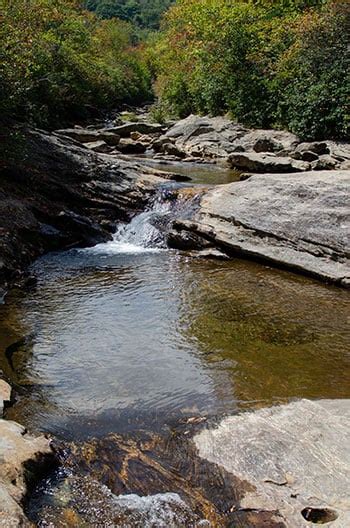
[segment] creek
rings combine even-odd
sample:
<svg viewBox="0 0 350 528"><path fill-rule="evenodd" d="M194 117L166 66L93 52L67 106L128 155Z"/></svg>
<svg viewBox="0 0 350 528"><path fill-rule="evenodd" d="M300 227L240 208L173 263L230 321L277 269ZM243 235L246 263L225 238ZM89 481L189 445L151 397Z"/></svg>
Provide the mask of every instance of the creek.
<svg viewBox="0 0 350 528"><path fill-rule="evenodd" d="M165 187L147 209L127 225L119 225L112 241L87 249L75 249L46 255L32 265L33 285L25 290L13 290L0 308L0 367L17 390L17 403L7 411L7 418L16 420L32 430L52 434L61 444L69 462L63 465L41 485L28 507L29 515L40 526L205 526L207 502L217 506L217 499L193 476L193 484L203 488L201 499L179 482L170 467L169 456L177 460L185 479L190 464L191 448L165 442L164 438L191 434L191 429L246 408L255 408L299 398L349 398L350 344L346 291L307 278L239 259L228 261L206 260L167 249L162 234L163 228L171 219L177 204L168 199ZM224 183L236 178L220 167L193 167L183 164L173 170L191 177L196 184ZM119 463L126 454L143 465L139 468L129 466L126 478ZM158 480L154 478L155 460L162 460L163 473L158 467Z"/></svg>

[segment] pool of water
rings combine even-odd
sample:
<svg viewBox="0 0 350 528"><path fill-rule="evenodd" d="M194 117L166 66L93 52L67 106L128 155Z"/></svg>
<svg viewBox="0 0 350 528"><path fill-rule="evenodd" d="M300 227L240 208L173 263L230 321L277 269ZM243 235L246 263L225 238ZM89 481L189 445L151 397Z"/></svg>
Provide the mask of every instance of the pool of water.
<svg viewBox="0 0 350 528"><path fill-rule="evenodd" d="M142 227L137 225L136 230L109 243L85 250L75 250L47 255L36 262L32 268L38 284L29 292L12 292L0 310L0 342L2 351L0 367L21 390L17 403L7 414L31 428L71 437L117 431L125 425L149 420L158 422L177 415L227 413L243 406L264 405L293 398L350 398L349 378L350 374L348 307L348 292L302 277L240 260L229 262L206 261L163 249L146 230L149 247L137 245Z"/></svg>

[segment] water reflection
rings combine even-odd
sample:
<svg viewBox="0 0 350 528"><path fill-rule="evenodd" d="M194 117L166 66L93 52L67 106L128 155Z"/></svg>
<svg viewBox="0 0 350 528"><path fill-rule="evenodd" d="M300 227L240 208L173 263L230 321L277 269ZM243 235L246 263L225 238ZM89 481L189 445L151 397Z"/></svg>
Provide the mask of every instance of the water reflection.
<svg viewBox="0 0 350 528"><path fill-rule="evenodd" d="M33 267L39 279L36 290L26 293L11 293L6 305L0 307L0 342L2 351L23 337L28 337L12 354L13 370L5 353L1 354L0 367L21 389L18 403L9 412L9 416L34 429L41 429L72 438L83 433L103 434L146 421L155 424L181 414L212 414L235 411L238 405L259 405L298 397L321 398L350 398L349 328L347 324L348 292L320 284L312 280L242 261L216 262L185 258L171 252L129 255L98 254L93 252L70 251L46 256Z"/></svg>

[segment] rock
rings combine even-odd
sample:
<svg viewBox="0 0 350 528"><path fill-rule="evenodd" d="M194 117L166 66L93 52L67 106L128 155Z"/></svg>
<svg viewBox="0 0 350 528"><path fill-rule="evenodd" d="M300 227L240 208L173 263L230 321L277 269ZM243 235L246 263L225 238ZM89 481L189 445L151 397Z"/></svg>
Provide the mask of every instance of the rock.
<svg viewBox="0 0 350 528"><path fill-rule="evenodd" d="M174 143L178 149L185 154L185 157L220 158L227 159L230 154L236 152L252 151L259 152L274 152L283 150L289 152L293 150L299 142L297 136L288 132L272 130L250 130L224 117L201 117L192 115L187 118L178 122L166 132L167 133L158 140L155 150L161 150L165 140L167 139Z"/></svg>
<svg viewBox="0 0 350 528"><path fill-rule="evenodd" d="M72 138L79 142L84 143L90 143L99 141L103 141L109 145L114 146L118 145L120 138L120 136L112 131L112 129L91 130L87 129L78 129L75 128L71 129L66 129L56 130L55 134L59 136L64 136Z"/></svg>
<svg viewBox="0 0 350 528"><path fill-rule="evenodd" d="M0 419L0 527L9 528L32 526L24 514L21 502L24 498L27 491L28 484L32 484L47 470L51 468L55 460L49 441L46 437L42 436L35 437L28 434L25 429L17 423Z"/></svg>
<svg viewBox="0 0 350 528"><path fill-rule="evenodd" d="M166 143L164 143L162 147L162 151L166 154L171 156L175 156L176 158L180 158L184 157L184 153L179 150L175 145L170 142Z"/></svg>
<svg viewBox="0 0 350 528"><path fill-rule="evenodd" d="M336 160L336 159L329 155L321 155L316 161L311 164L313 170L333 170L339 167L339 163Z"/></svg>
<svg viewBox="0 0 350 528"><path fill-rule="evenodd" d="M328 144L331 156L336 159L339 164L339 168L346 170L350 170L350 143L330 141L326 142Z"/></svg>
<svg viewBox="0 0 350 528"><path fill-rule="evenodd" d="M186 251L193 250L203 250L207 248L211 248L212 244L206 241L202 238L194 233L188 231L181 233L174 225L175 229L171 230L167 233L167 243L170 248L174 249L178 249Z"/></svg>
<svg viewBox="0 0 350 528"><path fill-rule="evenodd" d="M307 142L303 142L305 143L301 143L295 148L295 153L299 153L301 154L308 151L313 153L319 156L319 155L323 155L330 154L330 150L328 146L327 142L313 142L309 143Z"/></svg>
<svg viewBox="0 0 350 528"><path fill-rule="evenodd" d="M227 255L223 252L213 248L207 248L209 249L204 249L194 254L194 256L207 259L220 260L227 260L229 259L228 255Z"/></svg>
<svg viewBox="0 0 350 528"><path fill-rule="evenodd" d="M133 141L132 139L126 138L122 138L119 143L118 148L118 150L124 154L141 154L145 152L147 147L144 143L142 143L139 141Z"/></svg>
<svg viewBox="0 0 350 528"><path fill-rule="evenodd" d="M350 452L348 448L350 441L350 400L323 400L316 402L303 400L285 405L244 413L224 419L217 428L204 430L193 438L201 457L222 467L231 474L251 484L254 488L241 499L240 506L241 511L254 509L276 512L284 519L286 526L296 528L306 528L310 521L328 522L327 526L334 528L343 528L350 525Z"/></svg>
<svg viewBox="0 0 350 528"><path fill-rule="evenodd" d="M0 419L3 415L4 407L5 403L6 403L10 402L12 389L10 385L4 381L5 380L0 379Z"/></svg>
<svg viewBox="0 0 350 528"><path fill-rule="evenodd" d="M308 162L312 162L318 160L318 155L311 151L305 151L301 153L301 160Z"/></svg>
<svg viewBox="0 0 350 528"><path fill-rule="evenodd" d="M350 273L348 256L349 252L349 236L348 196L350 181L350 171L341 171L312 171L307 174L277 174L253 175L247 180L219 186L206 192L201 200L199 210L188 220L177 219L174 229L180 233L190 232L202 237L216 247L230 254L261 260L279 267L284 267L344 286L348 284ZM181 235L177 240L177 246L181 247Z"/></svg>
<svg viewBox="0 0 350 528"><path fill-rule="evenodd" d="M33 260L47 251L76 246L89 246L111 239L117 221L126 221L138 211L143 208L162 180L162 176L149 168L129 160L124 160L107 155L94 152L78 144L72 139L35 130L19 128L15 132L21 139L21 154L19 158L15 140L13 152L9 151L0 163L0 285L17 280L23 271ZM12 130L8 130L6 134L10 137Z"/></svg>
<svg viewBox="0 0 350 528"><path fill-rule="evenodd" d="M101 141L97 141L83 144L85 147L96 152L105 153L109 153L113 150L105 141L99 140Z"/></svg>
<svg viewBox="0 0 350 528"><path fill-rule="evenodd" d="M136 132L142 134L160 134L165 130L163 125L144 122L131 122L126 124L108 129L108 131L118 135L123 138L130 137L131 133L135 133Z"/></svg>
<svg viewBox="0 0 350 528"><path fill-rule="evenodd" d="M293 150L299 142L299 138L295 135L286 131L268 130L258 129L249 132L235 142L235 153L240 149L240 151L253 151L257 153L269 152L272 153L282 151L286 154Z"/></svg>
<svg viewBox="0 0 350 528"><path fill-rule="evenodd" d="M228 156L232 167L241 170L247 170L253 172L265 173L268 172L272 173L291 172L298 172L310 170L310 164L300 161L293 160L292 158L276 156L272 154L266 154L246 152L244 153L235 153Z"/></svg>

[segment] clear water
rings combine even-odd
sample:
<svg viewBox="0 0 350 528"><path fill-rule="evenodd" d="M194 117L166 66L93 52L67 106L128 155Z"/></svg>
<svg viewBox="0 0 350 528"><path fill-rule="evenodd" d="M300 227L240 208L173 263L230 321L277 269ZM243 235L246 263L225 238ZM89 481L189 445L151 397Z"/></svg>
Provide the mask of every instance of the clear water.
<svg viewBox="0 0 350 528"><path fill-rule="evenodd" d="M119 227L113 241L88 249L49 254L38 261L32 269L38 280L37 287L28 294L13 292L1 308L0 336L2 349L24 337L26 341L19 345L10 360L5 354L1 359L1 368L24 392L8 414L32 428L52 432L63 437L106 433L144 421L161 422L171 416L233 412L240 406L267 404L292 398L350 397L350 359L349 355L348 292L298 276L242 261L224 262L204 261L166 250L164 240L157 226L171 218L173 203L159 199L150 209L137 217L128 225Z"/></svg>

